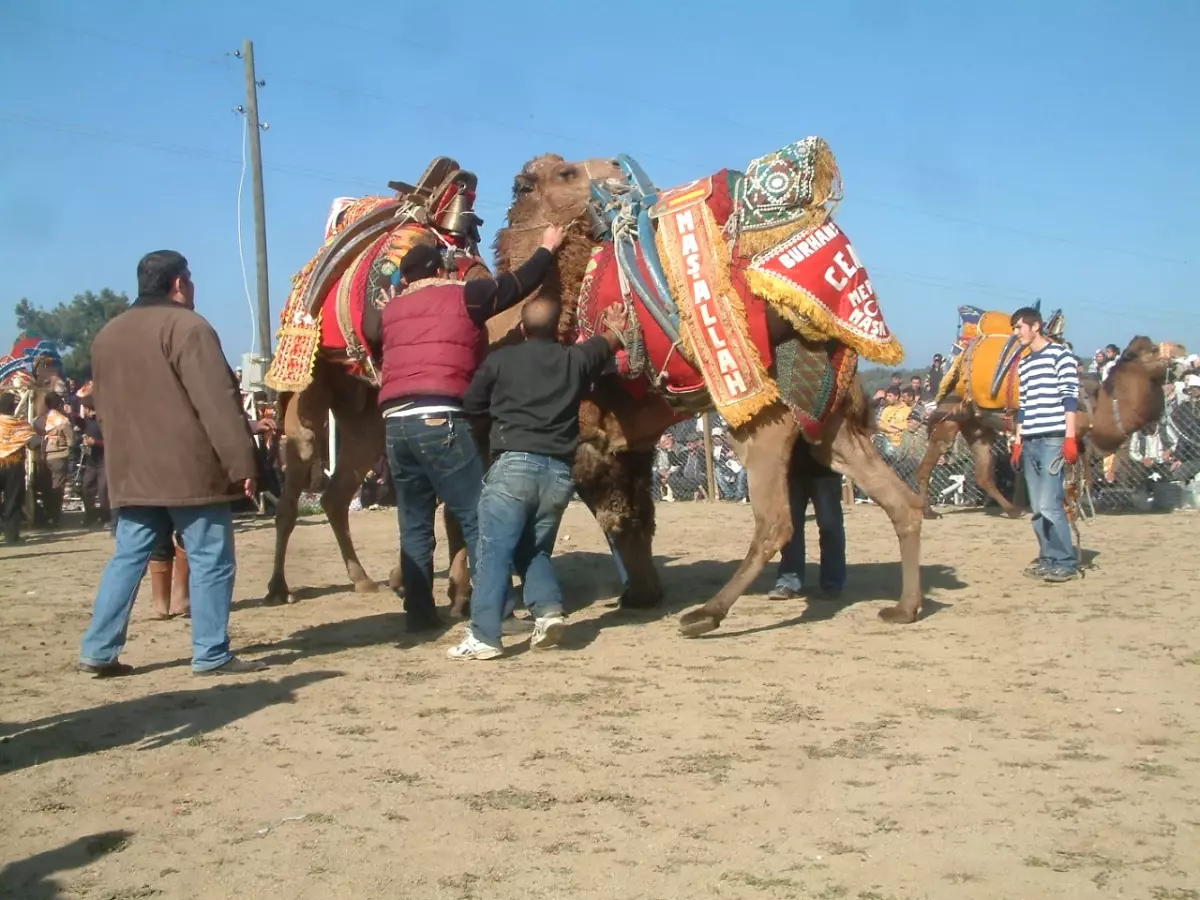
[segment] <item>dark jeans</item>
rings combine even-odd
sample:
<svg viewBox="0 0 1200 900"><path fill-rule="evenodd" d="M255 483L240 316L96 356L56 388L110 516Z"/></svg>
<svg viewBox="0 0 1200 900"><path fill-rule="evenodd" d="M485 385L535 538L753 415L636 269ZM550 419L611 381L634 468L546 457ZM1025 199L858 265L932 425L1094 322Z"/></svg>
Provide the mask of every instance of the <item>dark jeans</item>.
<svg viewBox="0 0 1200 900"><path fill-rule="evenodd" d="M821 590L838 592L844 587L846 576L846 542L841 497L842 485L840 476L827 476L812 478L793 476L789 482L789 500L794 531L792 537L782 549L777 582L796 591L802 590L806 555L804 525L808 505L811 499L819 532L820 560L819 578Z"/></svg>
<svg viewBox="0 0 1200 900"><path fill-rule="evenodd" d="M570 463L536 454L506 452L500 456L488 471L479 502L479 566L471 604L472 633L480 641L499 647L501 643L501 626L511 570L516 567L523 580L525 605L536 618L562 614L562 594L551 561L560 522L574 492Z"/></svg>
<svg viewBox="0 0 1200 900"><path fill-rule="evenodd" d="M22 506L25 494L25 464L21 462L0 467L0 522L5 540L11 543L19 540L23 513Z"/></svg>
<svg viewBox="0 0 1200 900"><path fill-rule="evenodd" d="M434 616L436 607L432 592L435 515L438 497L461 523L472 573L477 571L477 512L482 484L483 468L468 422L462 417L451 414L433 414L428 417L396 416L386 418L387 458L394 482L401 540L400 565L406 612L427 619Z"/></svg>
<svg viewBox="0 0 1200 900"><path fill-rule="evenodd" d="M103 459L98 461L93 458L85 462L81 482L82 499L85 509L85 523L96 521L107 523L111 516L109 504L106 475Z"/></svg>

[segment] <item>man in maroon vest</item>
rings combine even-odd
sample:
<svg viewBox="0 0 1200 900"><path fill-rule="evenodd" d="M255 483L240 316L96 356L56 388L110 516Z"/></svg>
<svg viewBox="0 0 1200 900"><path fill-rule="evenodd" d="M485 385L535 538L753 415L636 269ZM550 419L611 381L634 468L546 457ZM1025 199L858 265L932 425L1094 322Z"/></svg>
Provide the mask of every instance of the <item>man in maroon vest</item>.
<svg viewBox="0 0 1200 900"><path fill-rule="evenodd" d="M565 232L552 225L544 231L542 245L522 267L496 278L460 282L449 278L439 247L428 245L415 246L401 261L400 270L406 288L387 304L380 317L364 317L364 335L376 359L383 355L379 402L385 419L387 456L395 485L401 542L400 564L407 625L409 631L440 628L432 591L435 510L439 496L462 525L472 572L476 571L477 511L484 470L461 401L487 349L486 320L513 306L535 291L548 273Z"/></svg>

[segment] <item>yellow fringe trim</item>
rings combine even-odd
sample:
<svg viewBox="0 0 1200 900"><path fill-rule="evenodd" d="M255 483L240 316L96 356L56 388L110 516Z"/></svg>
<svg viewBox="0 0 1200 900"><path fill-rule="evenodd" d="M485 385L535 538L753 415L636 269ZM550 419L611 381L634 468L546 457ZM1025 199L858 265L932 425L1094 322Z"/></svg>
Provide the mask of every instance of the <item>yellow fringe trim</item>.
<svg viewBox="0 0 1200 900"><path fill-rule="evenodd" d="M723 236L706 202L697 204L714 257L713 266L716 283L713 287L714 297L724 302L746 349L750 368L748 386L752 392L749 396L726 404L717 403L720 393L709 383L709 391L720 413L732 427L739 427L779 399L778 387L768 374L762 360L762 355L751 338L746 312L741 298L733 287L729 275L732 264L730 253ZM682 336L686 350L692 359L700 359L692 331L699 328L693 317L693 310L684 274L676 269L677 253L668 251L665 235L666 229L659 228L655 238L660 259L664 260L667 277L680 314ZM707 383L709 379L708 366L699 365Z"/></svg>
<svg viewBox="0 0 1200 900"><path fill-rule="evenodd" d="M796 326L806 338L819 341L834 339L852 348L864 359L881 365L896 365L904 359L905 353L903 346L894 336L885 344L865 340L845 327L841 321L798 289L790 289L775 278L748 268L745 273L748 284L755 294L769 302L795 326L795 318L787 313L803 317L807 324Z"/></svg>

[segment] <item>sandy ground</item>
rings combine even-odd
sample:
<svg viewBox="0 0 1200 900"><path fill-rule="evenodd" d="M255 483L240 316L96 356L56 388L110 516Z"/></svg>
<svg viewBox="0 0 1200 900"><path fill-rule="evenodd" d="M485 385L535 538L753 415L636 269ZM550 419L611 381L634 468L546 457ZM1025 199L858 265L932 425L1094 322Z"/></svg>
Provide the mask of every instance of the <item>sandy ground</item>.
<svg viewBox="0 0 1200 900"><path fill-rule="evenodd" d="M716 634L689 642L676 634L676 612L712 595L733 569L751 527L748 506L662 504L658 543L670 614L627 616L611 607L618 585L598 530L581 508L571 508L560 541L559 572L574 609L565 647L534 655L522 640L498 663L452 663L443 657L462 629L421 642L406 635L392 594L350 595L331 537L319 517L302 521L292 544L291 582L308 588L302 604L277 610L255 606L267 580L272 542L269 523L250 523L239 536L240 573L232 628L236 648L273 666L242 680L192 678L187 623L147 621L148 595L138 600L125 659L139 668L132 678L96 682L72 670L110 541L102 532L66 534L0 550L0 741L0 895L24 900L170 898L859 898L1200 898L1200 607L1196 602L1195 516L1105 517L1085 529L1098 566L1084 581L1052 588L1018 577L1033 548L1029 524L964 512L925 526L924 578L931 601L926 619L905 628L884 626L875 612L899 590L894 540L880 510L859 505L849 512L850 587L844 604L767 601L771 568ZM386 511L353 516L360 552L372 575L384 579L395 551L395 519Z"/></svg>

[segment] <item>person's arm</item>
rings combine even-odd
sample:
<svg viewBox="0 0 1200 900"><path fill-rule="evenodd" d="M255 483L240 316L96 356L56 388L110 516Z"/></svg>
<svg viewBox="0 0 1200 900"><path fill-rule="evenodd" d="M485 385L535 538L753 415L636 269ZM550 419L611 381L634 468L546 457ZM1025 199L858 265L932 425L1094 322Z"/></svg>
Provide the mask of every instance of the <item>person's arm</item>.
<svg viewBox="0 0 1200 900"><path fill-rule="evenodd" d="M228 373L228 367L218 337L211 327L205 324L190 329L175 352L175 369L190 400L231 483L242 483L257 478L255 447L233 378Z"/></svg>
<svg viewBox="0 0 1200 900"><path fill-rule="evenodd" d="M503 274L494 279L479 279L466 282L464 289L464 301L471 319L480 328L493 316L515 305L535 291L542 284L554 261L554 255L563 240L564 229L549 225L544 232L542 244L527 261L513 272Z"/></svg>
<svg viewBox="0 0 1200 900"><path fill-rule="evenodd" d="M489 414L491 403L491 397L497 374L496 369L495 356L488 356L477 369L474 376L463 397L463 404L464 410L468 416L482 417Z"/></svg>
<svg viewBox="0 0 1200 900"><path fill-rule="evenodd" d="M1056 372L1058 384L1058 390L1065 413L1066 427L1066 440L1074 440L1076 436L1076 425L1080 384L1077 365L1069 353L1063 352L1056 362Z"/></svg>
<svg viewBox="0 0 1200 900"><path fill-rule="evenodd" d="M382 360L382 310L369 299L364 304L361 323L363 335L368 350L373 360L377 363Z"/></svg>

